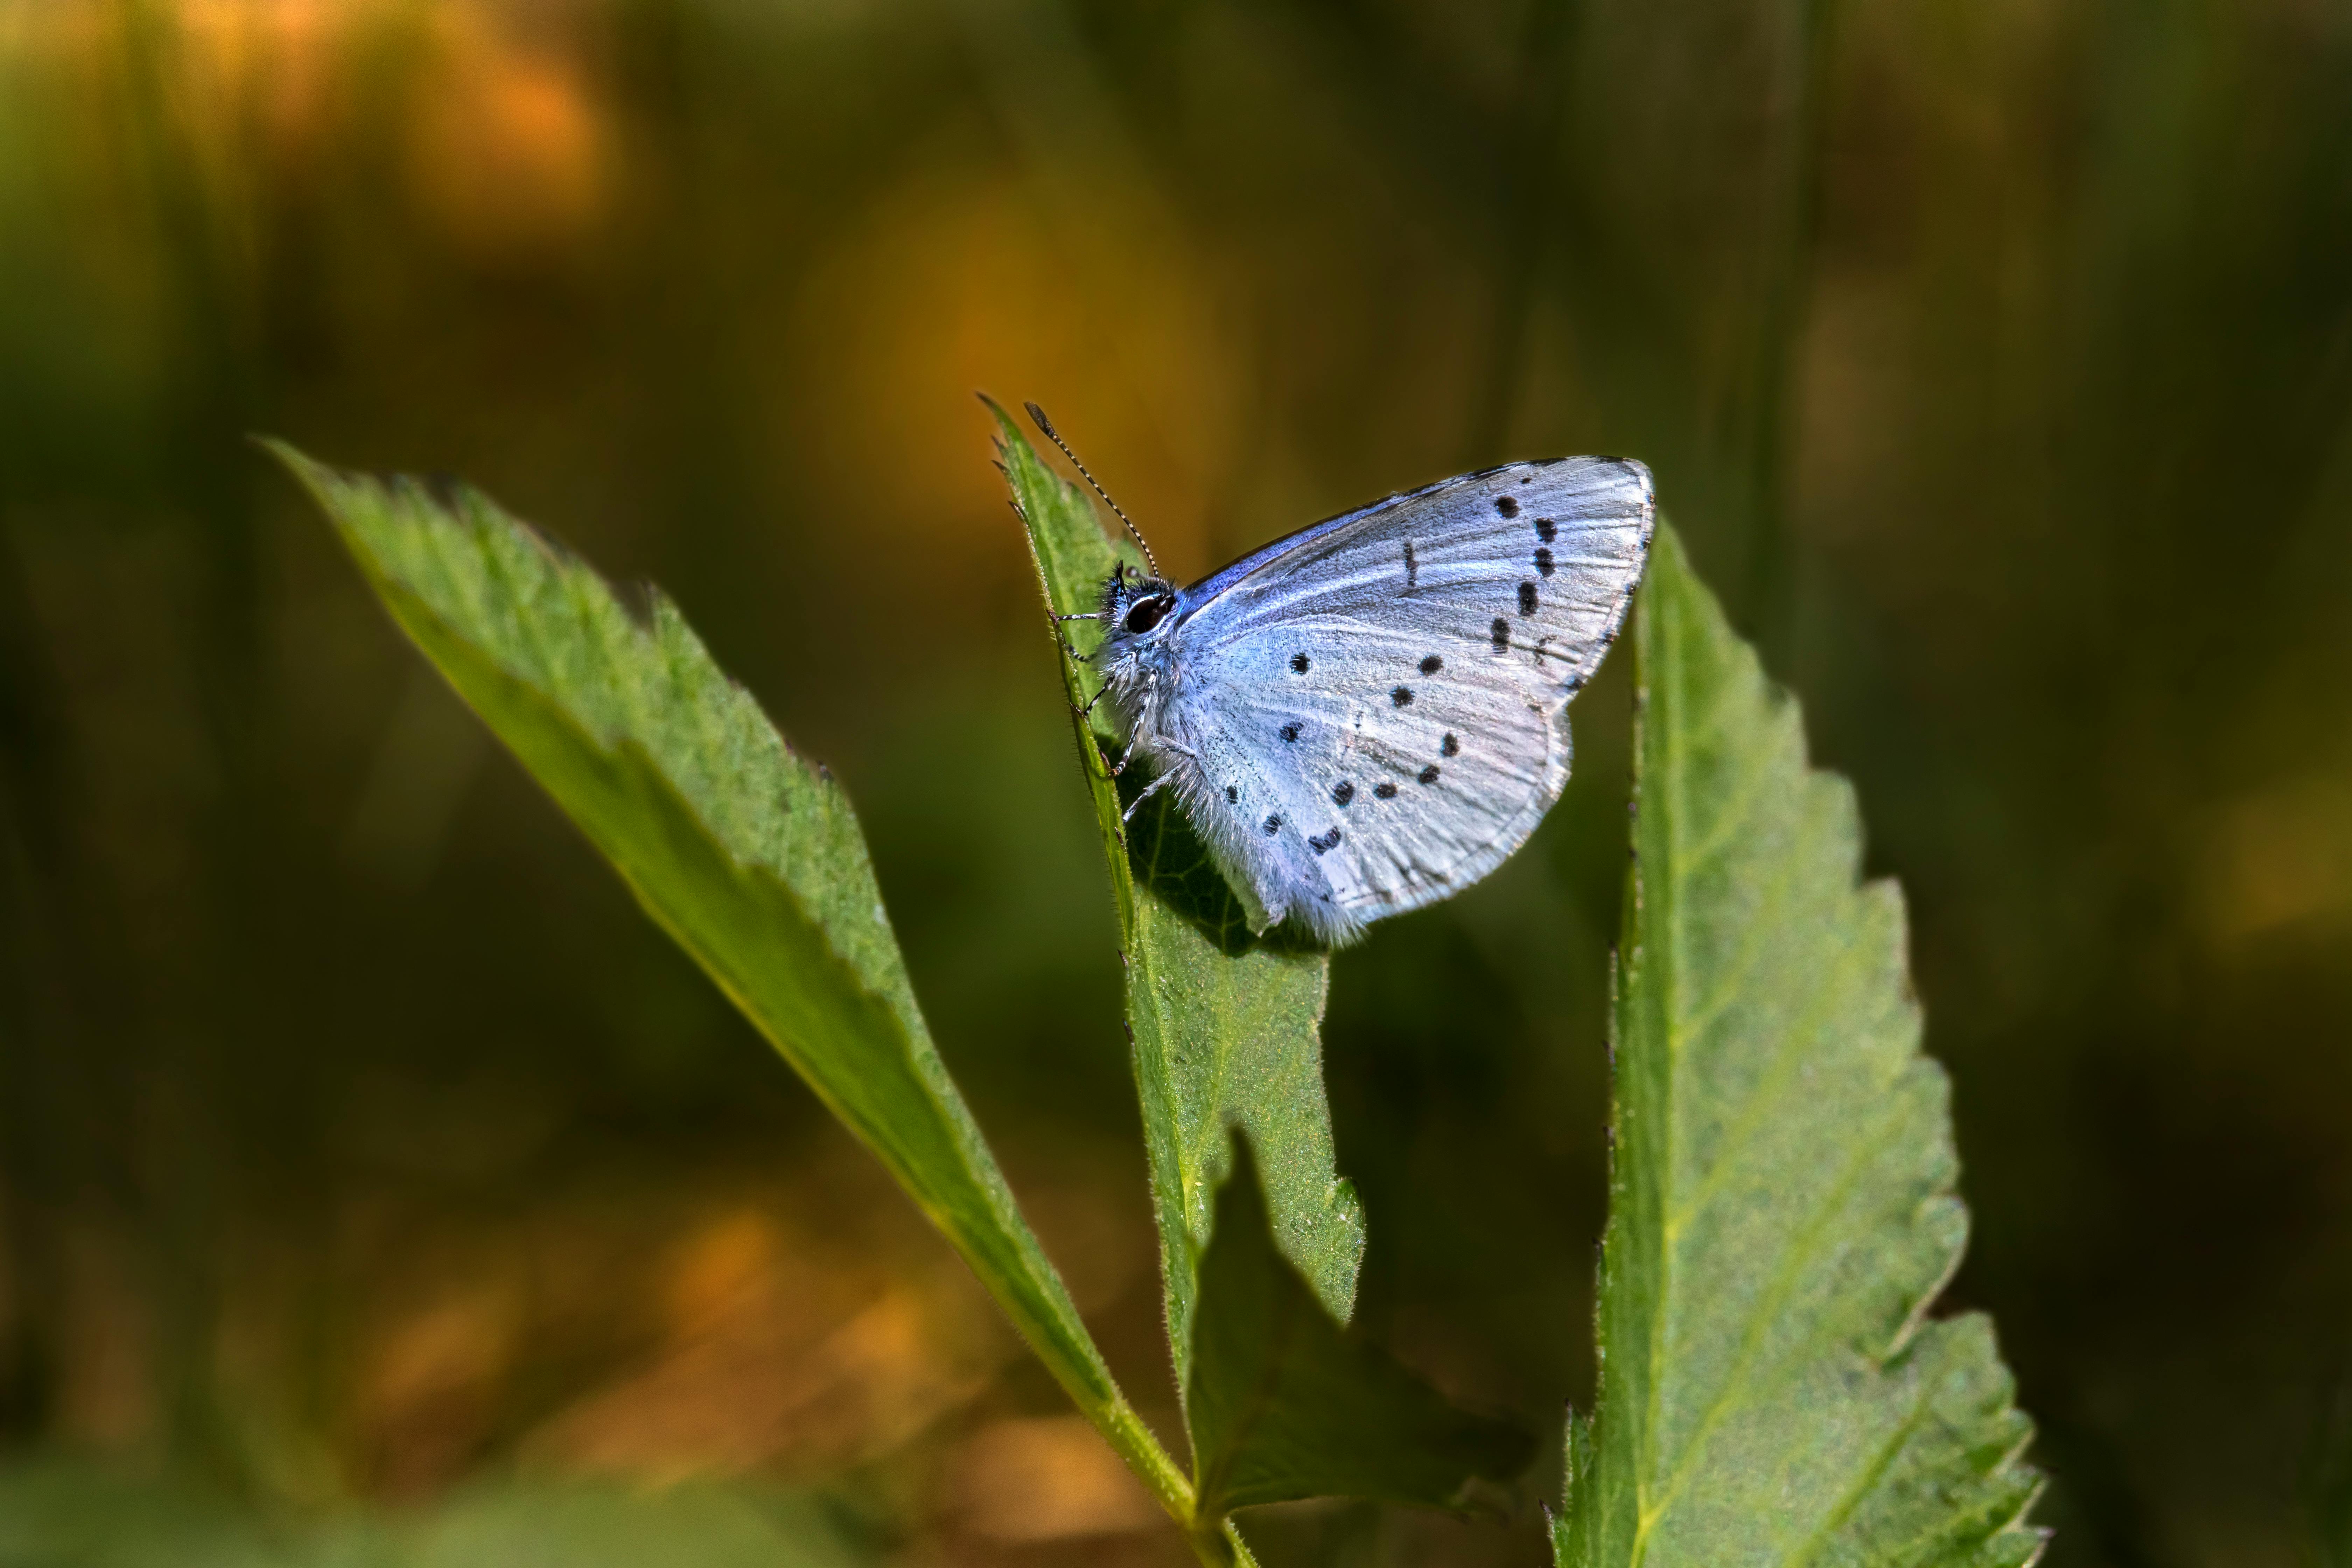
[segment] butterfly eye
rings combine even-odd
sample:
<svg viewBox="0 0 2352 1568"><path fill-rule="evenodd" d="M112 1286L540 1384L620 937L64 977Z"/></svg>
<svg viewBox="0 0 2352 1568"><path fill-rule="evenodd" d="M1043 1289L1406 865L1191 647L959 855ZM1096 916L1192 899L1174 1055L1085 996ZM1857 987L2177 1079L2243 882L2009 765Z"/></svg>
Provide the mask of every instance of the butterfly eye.
<svg viewBox="0 0 2352 1568"><path fill-rule="evenodd" d="M1172 599L1167 595L1156 595L1138 601L1129 609L1124 622L1125 628L1130 635L1147 633L1164 617L1172 605Z"/></svg>

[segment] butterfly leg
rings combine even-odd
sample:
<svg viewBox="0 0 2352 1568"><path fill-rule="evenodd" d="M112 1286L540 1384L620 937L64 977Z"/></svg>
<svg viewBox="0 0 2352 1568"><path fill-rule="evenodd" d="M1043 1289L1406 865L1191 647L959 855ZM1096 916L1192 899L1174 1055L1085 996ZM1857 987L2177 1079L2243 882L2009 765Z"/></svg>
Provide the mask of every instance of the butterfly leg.
<svg viewBox="0 0 2352 1568"><path fill-rule="evenodd" d="M1139 724L1129 743L1118 761L1109 770L1111 777L1116 778L1123 774L1142 738L1141 726Z"/></svg>
<svg viewBox="0 0 2352 1568"><path fill-rule="evenodd" d="M1172 780L1172 773L1163 773L1158 776L1139 793L1122 813L1121 820L1123 825L1130 821L1137 809L1150 796L1168 785Z"/></svg>
<svg viewBox="0 0 2352 1568"><path fill-rule="evenodd" d="M1055 637L1063 652L1075 661L1083 662L1086 657L1072 646L1061 631L1062 623L1082 620L1098 620L1102 617L1098 612L1088 612L1049 616Z"/></svg>
<svg viewBox="0 0 2352 1568"><path fill-rule="evenodd" d="M1158 742L1161 749L1174 752L1198 763L1198 754L1193 750L1163 735ZM1123 773L1141 736L1139 728L1131 739L1126 752L1110 770L1111 776L1115 778ZM1156 789L1165 783L1167 775L1163 774L1161 780L1150 787Z"/></svg>

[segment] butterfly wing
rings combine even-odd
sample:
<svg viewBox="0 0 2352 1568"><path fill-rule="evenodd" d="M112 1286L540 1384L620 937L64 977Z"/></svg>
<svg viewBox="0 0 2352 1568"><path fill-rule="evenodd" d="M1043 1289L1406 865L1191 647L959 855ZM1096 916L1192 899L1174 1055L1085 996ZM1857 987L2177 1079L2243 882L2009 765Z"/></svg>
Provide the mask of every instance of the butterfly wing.
<svg viewBox="0 0 2352 1568"><path fill-rule="evenodd" d="M1650 544L1655 510L1644 467L1612 458L1517 464L1453 479L1318 525L1247 558L1182 595L1164 729L1192 764L1177 771L1187 809L1230 873L1247 883L1270 918L1294 913L1327 938L1344 940L1368 921L1440 899L1482 878L1525 841L1565 785L1570 755L1565 703L1591 675L1621 627Z"/></svg>

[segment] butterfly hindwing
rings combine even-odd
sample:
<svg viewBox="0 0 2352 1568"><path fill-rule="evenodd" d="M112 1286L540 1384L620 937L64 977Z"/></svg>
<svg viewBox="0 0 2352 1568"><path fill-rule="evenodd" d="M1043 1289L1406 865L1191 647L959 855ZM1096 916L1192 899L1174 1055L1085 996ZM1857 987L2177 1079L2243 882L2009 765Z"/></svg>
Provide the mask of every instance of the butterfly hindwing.
<svg viewBox="0 0 2352 1568"><path fill-rule="evenodd" d="M1515 688L1439 668L1428 673L1380 638L1328 643L1300 669L1297 629L1271 626L1217 650L1216 702L1178 700L1169 717L1195 757L1202 787L1187 790L1187 808L1229 867L1238 867L1267 910L1295 910L1316 926L1346 926L1427 901L1475 880L1525 837L1558 793L1567 768L1567 733L1552 714Z"/></svg>
<svg viewBox="0 0 2352 1568"><path fill-rule="evenodd" d="M1484 876L1524 841L1565 785L1570 756L1564 705L1596 666L1621 626L1650 540L1653 511L1647 470L1613 458L1520 464L1446 482L1306 531L1218 574L1176 630L1176 685L1165 728L1192 761L1176 771L1189 813L1236 879L1246 879L1270 916L1296 913L1324 936L1347 936L1366 921L1441 898Z"/></svg>

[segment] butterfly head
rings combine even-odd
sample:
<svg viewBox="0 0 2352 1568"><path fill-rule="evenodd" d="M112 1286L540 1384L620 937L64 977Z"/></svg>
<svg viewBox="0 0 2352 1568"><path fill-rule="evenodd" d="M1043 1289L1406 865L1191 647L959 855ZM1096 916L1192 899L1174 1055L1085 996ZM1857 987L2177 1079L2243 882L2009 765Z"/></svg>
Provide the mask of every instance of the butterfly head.
<svg viewBox="0 0 2352 1568"><path fill-rule="evenodd" d="M1150 637L1164 627L1176 606L1175 589L1165 581L1148 575L1123 563L1114 570L1104 589L1100 613L1111 643Z"/></svg>
<svg viewBox="0 0 2352 1568"><path fill-rule="evenodd" d="M1160 684L1171 654L1169 637L1176 626L1177 593L1171 584L1123 563L1107 580L1100 603L1100 616L1107 635L1096 662L1112 688L1121 708L1133 713Z"/></svg>

